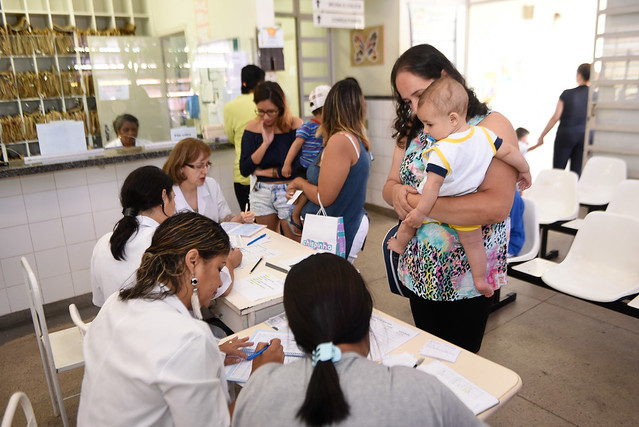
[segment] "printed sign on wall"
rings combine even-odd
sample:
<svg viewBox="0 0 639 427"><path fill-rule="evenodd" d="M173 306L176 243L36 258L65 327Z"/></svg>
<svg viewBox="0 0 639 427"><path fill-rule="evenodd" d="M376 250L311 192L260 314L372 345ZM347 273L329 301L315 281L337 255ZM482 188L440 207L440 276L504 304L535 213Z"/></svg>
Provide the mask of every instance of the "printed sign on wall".
<svg viewBox="0 0 639 427"><path fill-rule="evenodd" d="M384 26L367 27L360 30L351 30L351 66L378 65L384 65L384 54L383 50L384 42L383 36Z"/></svg>

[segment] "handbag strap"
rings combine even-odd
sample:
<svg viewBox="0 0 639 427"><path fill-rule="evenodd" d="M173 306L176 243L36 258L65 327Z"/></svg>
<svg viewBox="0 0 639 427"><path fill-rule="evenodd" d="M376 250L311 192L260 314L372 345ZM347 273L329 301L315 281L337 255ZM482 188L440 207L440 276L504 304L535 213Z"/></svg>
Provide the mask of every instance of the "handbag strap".
<svg viewBox="0 0 639 427"><path fill-rule="evenodd" d="M317 215L321 215L328 216L326 211L321 201L319 192L317 193L318 203L320 207L321 208L317 211Z"/></svg>

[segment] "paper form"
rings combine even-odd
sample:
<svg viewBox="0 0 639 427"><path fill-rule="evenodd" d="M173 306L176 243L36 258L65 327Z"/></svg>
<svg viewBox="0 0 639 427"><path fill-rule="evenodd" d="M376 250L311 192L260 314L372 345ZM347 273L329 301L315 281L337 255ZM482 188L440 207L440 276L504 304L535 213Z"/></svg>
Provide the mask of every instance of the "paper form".
<svg viewBox="0 0 639 427"><path fill-rule="evenodd" d="M370 332L370 353L369 358L376 361L382 360L383 356L389 353L419 334L419 332L407 326L402 325L394 321L373 312L371 319Z"/></svg>
<svg viewBox="0 0 639 427"><path fill-rule="evenodd" d="M494 396L484 390L448 366L441 362L437 361L433 361L427 364L419 366L417 369L421 370L434 376L447 387L476 415L498 404L499 400Z"/></svg>
<svg viewBox="0 0 639 427"><path fill-rule="evenodd" d="M268 273L264 273L259 275L252 275L235 281L233 289L241 294L248 299L255 301L264 298L273 296L283 292L284 281Z"/></svg>
<svg viewBox="0 0 639 427"><path fill-rule="evenodd" d="M255 343L252 347L246 347L243 351L250 355L254 353L258 342L265 342L269 343L272 339L277 338L281 340L285 355L284 363L290 363L299 360L306 354L298 348L293 336L290 332L263 330L257 330L249 340ZM243 383L247 381L252 369L252 361L243 361L237 364L228 366L225 368L227 381Z"/></svg>
<svg viewBox="0 0 639 427"><path fill-rule="evenodd" d="M457 360L458 357L461 352L461 348L442 342L434 340L430 340L420 349L420 354L426 356L443 360L453 363Z"/></svg>
<svg viewBox="0 0 639 427"><path fill-rule="evenodd" d="M280 252L271 248L267 248L261 244L256 244L240 247L243 255L241 264L236 268L243 268L248 266L248 268L252 268L260 257L262 257L266 260L278 256ZM270 241L269 236L265 236L260 243L266 243Z"/></svg>
<svg viewBox="0 0 639 427"><path fill-rule="evenodd" d="M310 256L314 254L315 253L310 253L305 255L287 259L279 261L280 264L285 265L291 267L296 264Z"/></svg>

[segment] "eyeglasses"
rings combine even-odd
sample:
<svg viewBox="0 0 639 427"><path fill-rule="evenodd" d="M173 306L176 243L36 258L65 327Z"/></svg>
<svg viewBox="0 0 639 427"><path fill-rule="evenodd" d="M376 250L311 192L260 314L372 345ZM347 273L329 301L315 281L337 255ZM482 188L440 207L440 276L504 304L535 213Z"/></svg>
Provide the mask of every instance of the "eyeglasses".
<svg viewBox="0 0 639 427"><path fill-rule="evenodd" d="M256 114L260 116L266 115L271 116L277 115L279 112L280 111L276 109L270 110L258 110L260 109L256 110Z"/></svg>
<svg viewBox="0 0 639 427"><path fill-rule="evenodd" d="M203 165L186 164L184 165L192 169L199 170L209 169L211 165L211 162L207 162L207 163Z"/></svg>

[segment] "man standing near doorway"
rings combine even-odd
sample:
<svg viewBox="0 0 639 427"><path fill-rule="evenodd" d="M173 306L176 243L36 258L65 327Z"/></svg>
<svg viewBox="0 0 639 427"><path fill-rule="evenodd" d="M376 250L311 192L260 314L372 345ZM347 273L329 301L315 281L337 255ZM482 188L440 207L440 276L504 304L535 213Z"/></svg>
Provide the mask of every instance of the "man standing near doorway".
<svg viewBox="0 0 639 427"><path fill-rule="evenodd" d="M260 68L254 65L247 65L241 69L242 94L233 100L225 104L224 109L224 130L230 142L234 144L236 153L234 167L234 187L235 193L240 209L245 209L249 202L250 179L241 175L239 168L239 161L241 153L241 144L243 133L248 122L256 117L256 108L253 99L253 91L258 84L264 81L265 77L265 72Z"/></svg>

